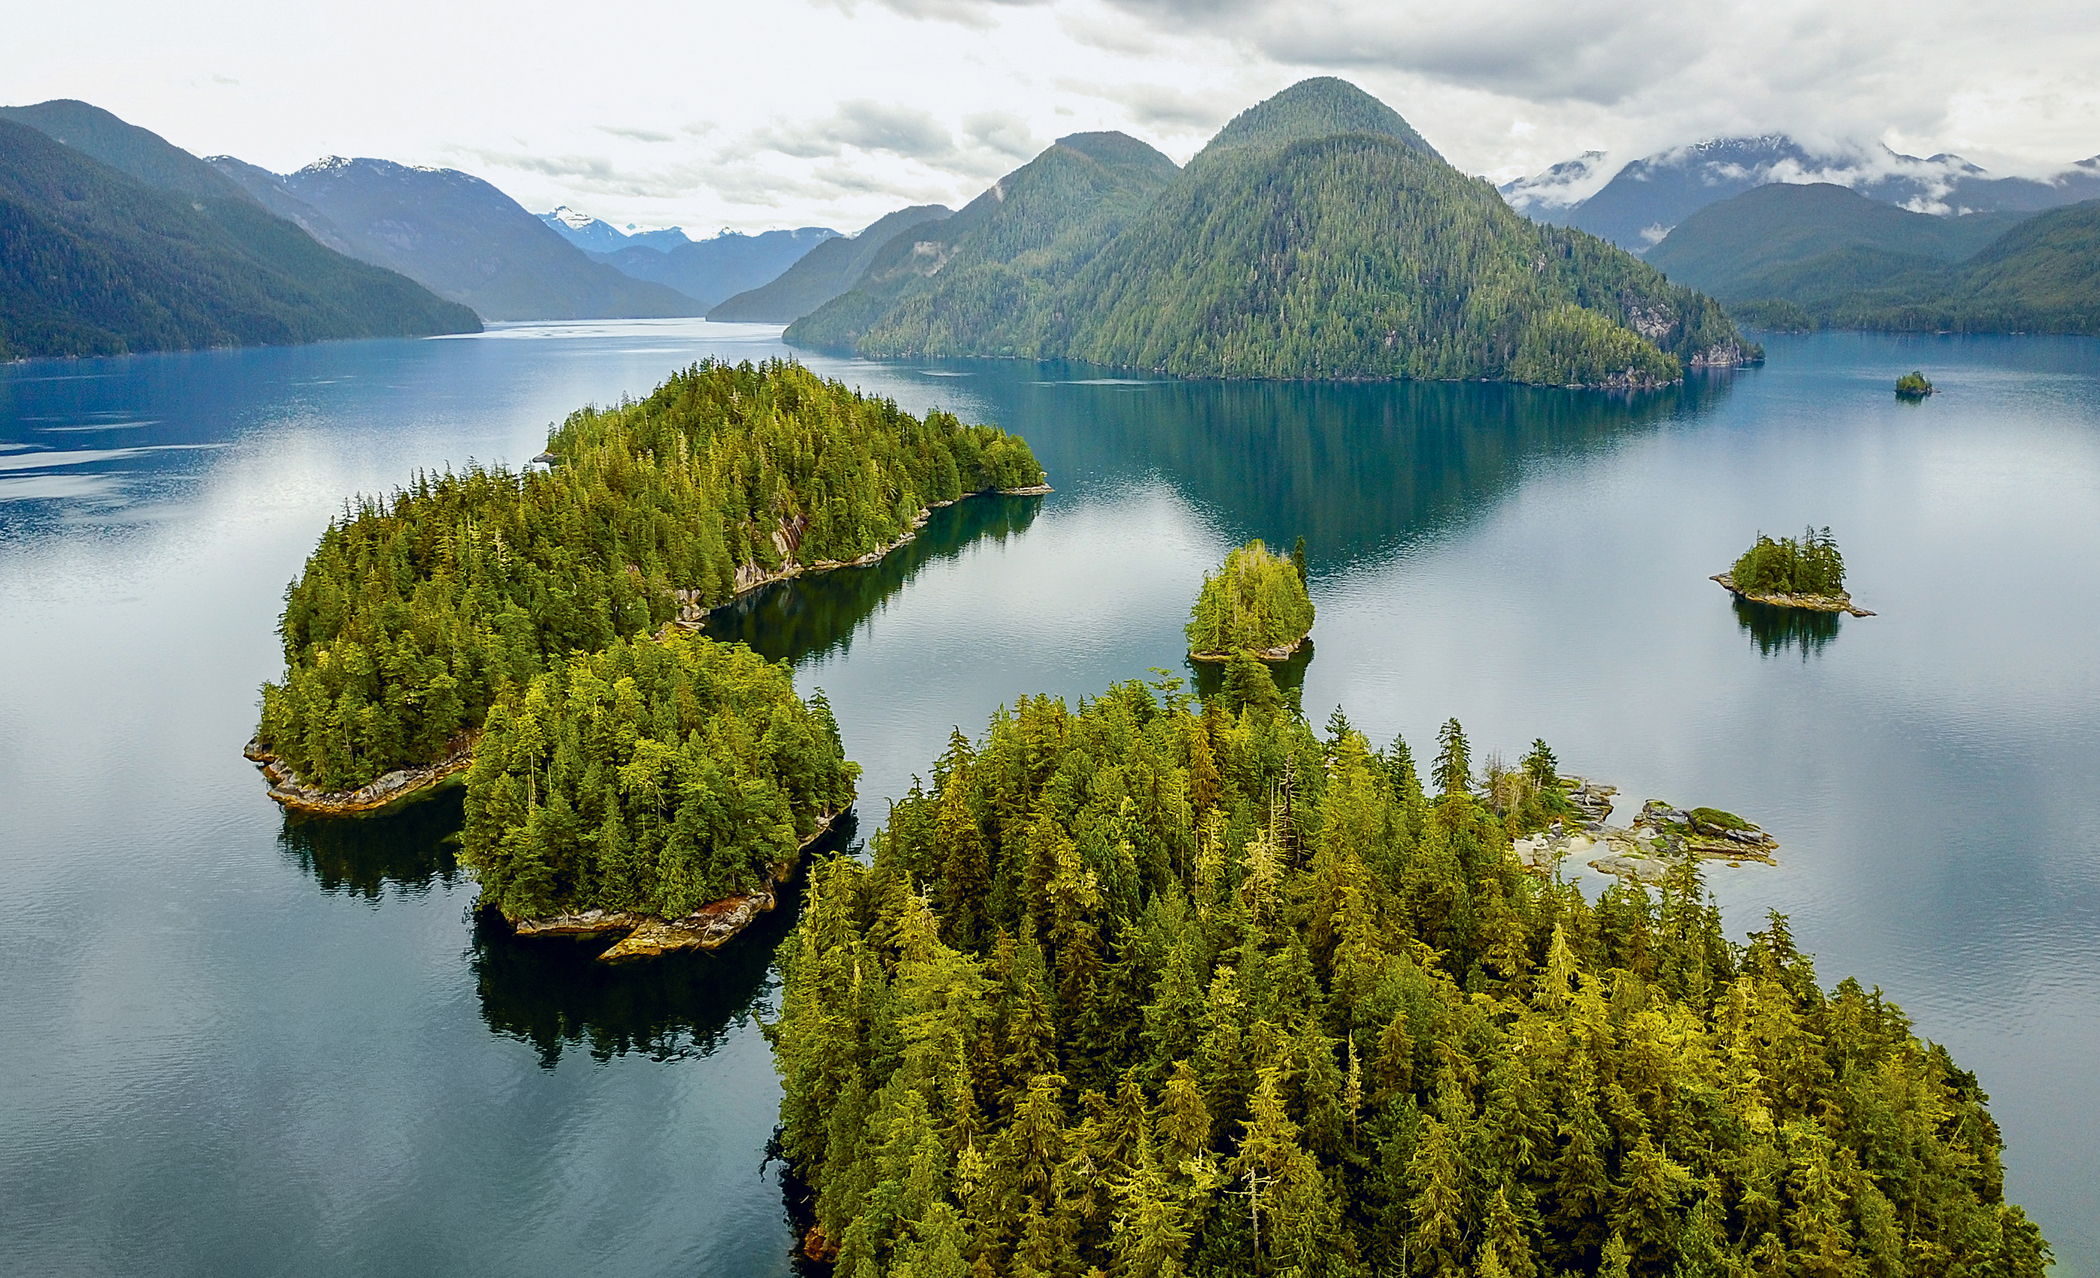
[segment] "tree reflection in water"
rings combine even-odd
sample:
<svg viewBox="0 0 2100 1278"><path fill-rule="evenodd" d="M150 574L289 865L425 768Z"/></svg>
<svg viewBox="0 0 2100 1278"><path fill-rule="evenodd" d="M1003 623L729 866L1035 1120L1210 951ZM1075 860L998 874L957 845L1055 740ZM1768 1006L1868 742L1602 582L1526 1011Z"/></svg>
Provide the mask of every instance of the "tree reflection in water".
<svg viewBox="0 0 2100 1278"><path fill-rule="evenodd" d="M1808 609L1780 607L1735 597L1733 604L1738 625L1747 634L1763 656L1774 657L1792 648L1799 648L1803 661L1818 653L1838 636L1842 614Z"/></svg>
<svg viewBox="0 0 2100 1278"><path fill-rule="evenodd" d="M451 886L463 877L454 852L463 819L463 787L453 787L387 816L347 819L285 817L279 836L280 847L314 877L325 892L359 896L377 902L390 884L400 895L422 895L435 883Z"/></svg>

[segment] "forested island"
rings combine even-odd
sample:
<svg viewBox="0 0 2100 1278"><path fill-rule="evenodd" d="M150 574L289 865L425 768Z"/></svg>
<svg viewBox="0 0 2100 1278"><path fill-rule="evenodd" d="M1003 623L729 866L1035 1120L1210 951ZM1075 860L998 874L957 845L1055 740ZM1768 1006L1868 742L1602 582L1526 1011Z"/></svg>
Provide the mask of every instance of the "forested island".
<svg viewBox="0 0 2100 1278"><path fill-rule="evenodd" d="M1377 750L1337 711L1322 736L1255 682L1195 706L1175 680L1119 685L1073 709L1044 696L999 711L976 743L957 735L874 840L872 865L842 855L819 864L783 960L785 1005L771 1033L785 1089L779 1144L809 1196L803 1250L855 1278L1003 1275L1413 1275L1988 1274L2041 1278L2051 1255L2037 1228L2002 1196L2001 1140L1976 1079L1914 1033L1900 1009L1849 978L1826 992L1779 915L1741 944L1729 940L1689 858L1655 891L1615 884L1592 902L1559 878L1522 871L1510 836L1545 826L1568 801L1524 767L1478 785L1463 730L1447 723L1426 789L1403 741Z"/></svg>
<svg viewBox="0 0 2100 1278"><path fill-rule="evenodd" d="M1894 393L1901 399L1920 400L1937 392L1931 383L1918 369L1897 377Z"/></svg>
<svg viewBox="0 0 2100 1278"><path fill-rule="evenodd" d="M1259 538L1230 551L1217 573L1207 575L1185 628L1192 660L1225 663L1238 653L1246 652L1265 661L1285 661L1307 640L1314 621L1314 608L1306 589L1303 538L1290 558L1272 553Z"/></svg>
<svg viewBox="0 0 2100 1278"><path fill-rule="evenodd" d="M248 752L267 768L274 798L293 810L321 813L372 812L462 773L489 709L584 653L597 653L773 579L875 556L908 539L931 505L990 489L1038 489L1044 476L1022 439L937 412L920 419L787 361L735 365L709 360L675 375L643 400L576 412L550 435L551 470L521 475L497 466L423 474L388 498L361 498L330 525L287 596L280 627L287 668L283 680L264 685L261 724Z"/></svg>
<svg viewBox="0 0 2100 1278"><path fill-rule="evenodd" d="M1810 526L1799 540L1791 538L1772 539L1762 534L1728 571L1711 579L1745 599L1781 607L1871 616L1876 614L1855 605L1844 586L1845 562L1827 526L1819 531Z"/></svg>
<svg viewBox="0 0 2100 1278"><path fill-rule="evenodd" d="M608 648L557 663L491 709L468 773L462 858L482 886L482 899L523 934L620 932L625 936L601 957L611 960L722 943L773 902L772 890L811 843L853 802L858 766L845 760L838 730L822 694L799 700L787 665L769 663L741 645L720 643L673 629L660 638L615 639Z"/></svg>

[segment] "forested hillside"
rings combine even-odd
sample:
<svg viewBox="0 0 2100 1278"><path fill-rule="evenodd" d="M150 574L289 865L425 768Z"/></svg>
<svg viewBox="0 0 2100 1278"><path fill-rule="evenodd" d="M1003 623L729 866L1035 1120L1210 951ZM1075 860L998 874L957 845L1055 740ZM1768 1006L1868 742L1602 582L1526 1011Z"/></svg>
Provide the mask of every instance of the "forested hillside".
<svg viewBox="0 0 2100 1278"><path fill-rule="evenodd" d="M1591 235L1530 223L1510 210L1491 188L1452 169L1390 108L1340 80L1305 80L1241 115L1171 181L1127 183L1113 196L1089 191L1063 207L1102 209L1084 228L1074 220L1051 252L966 255L937 244L914 245L888 267L904 285L890 285L873 267L863 285L787 331L790 341L870 355L1003 355L1070 358L1188 376L1303 378L1483 378L1557 384L1648 386L1676 379L1688 365L1731 365L1756 356L1717 305ZM1024 175L1058 173L1056 147L993 192L1012 210Z"/></svg>
<svg viewBox="0 0 2100 1278"><path fill-rule="evenodd" d="M1323 739L1286 710L1258 666L1237 704L1190 705L1172 682L1121 685L1073 710L1048 697L1026 697L973 744L958 734L875 839L872 866L843 855L818 866L784 960L784 1005L773 1038L785 1089L780 1146L813 1198L807 1250L835 1258L839 1275L1429 1276L1666 1278L1721 1274L2042 1276L2050 1254L2034 1225L2002 1196L2001 1141L1975 1077L1914 1035L1901 1010L1849 978L1827 993L1779 917L1742 944L1730 942L1689 861L1658 895L1618 885L1596 898L1517 867L1510 834L1547 824L1564 801L1542 742L1522 769L1477 790L1464 732L1448 722L1426 793L1404 742L1377 751L1336 712Z"/></svg>
<svg viewBox="0 0 2100 1278"><path fill-rule="evenodd" d="M551 435L552 473L522 475L499 468L422 475L390 498L362 498L329 527L287 596L281 627L287 670L282 682L265 685L258 744L324 791L357 788L390 771L441 759L459 733L475 730L505 691L524 687L575 651L592 652L669 622L683 606L720 604L745 582L793 566L852 559L897 541L929 503L987 489L1035 485L1043 476L1025 442L936 412L921 420L787 362L733 365L709 360L676 375L642 401L576 412Z"/></svg>
<svg viewBox="0 0 2100 1278"><path fill-rule="evenodd" d="M1945 218L1894 208L1837 187L1773 185L1709 207L1689 218L1647 256L1649 262L1720 299L1747 322L1785 328L1833 327L1909 331L2100 333L2100 200L2034 213L1987 213Z"/></svg>
<svg viewBox="0 0 2100 1278"><path fill-rule="evenodd" d="M440 299L407 278L339 255L238 193L155 189L23 123L0 118L0 358L85 355L479 331L473 312ZM154 143L202 168L201 163L145 133ZM171 163L171 180L196 176ZM144 159L161 158L141 144Z"/></svg>
<svg viewBox="0 0 2100 1278"><path fill-rule="evenodd" d="M1121 133L1088 133L1065 137L953 216L918 235L897 235L876 255L855 288L790 326L786 335L791 343L878 356L1032 353L1041 343L1042 306L1072 271L1090 259L1173 178L1176 166L1156 150Z"/></svg>
<svg viewBox="0 0 2100 1278"><path fill-rule="evenodd" d="M710 320L790 324L853 288L867 270L876 255L896 237L951 216L951 211L942 205L920 205L891 212L853 236L822 242L770 282L728 298L708 311Z"/></svg>

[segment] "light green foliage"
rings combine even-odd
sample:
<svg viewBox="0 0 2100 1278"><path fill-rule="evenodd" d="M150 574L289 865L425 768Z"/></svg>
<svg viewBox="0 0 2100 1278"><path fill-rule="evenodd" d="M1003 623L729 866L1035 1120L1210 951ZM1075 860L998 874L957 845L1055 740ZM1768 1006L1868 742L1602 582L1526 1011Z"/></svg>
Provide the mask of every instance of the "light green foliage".
<svg viewBox="0 0 2100 1278"><path fill-rule="evenodd" d="M1315 616L1298 559L1272 553L1258 538L1229 552L1219 571L1206 577L1185 629L1191 652L1213 654L1280 648L1294 643L1311 631Z"/></svg>
<svg viewBox="0 0 2100 1278"><path fill-rule="evenodd" d="M519 476L501 468L423 475L389 499L362 499L331 525L288 594L280 627L288 670L282 681L266 685L259 739L307 781L331 790L363 785L391 769L433 761L461 733L476 729L493 703L568 657L662 625L676 614L672 588L690 588L704 605L729 600L738 570L851 559L897 540L927 504L990 488L1035 485L1042 475L1024 441L987 426L966 426L939 412L920 420L789 362L730 365L710 360L677 374L643 401L573 414L550 438L554 472Z"/></svg>
<svg viewBox="0 0 2100 1278"><path fill-rule="evenodd" d="M1929 380L1917 369L1898 377L1895 386L1896 396L1904 398L1922 398L1934 393L1934 388Z"/></svg>
<svg viewBox="0 0 2100 1278"><path fill-rule="evenodd" d="M1975 1079L1915 1036L1900 1010L1850 980L1826 994L1779 916L1742 946L1728 941L1692 870L1654 896L1616 885L1592 903L1571 887L1522 873L1509 851L1510 826L1461 785L1424 797L1401 750L1379 754L1337 714L1325 739L1275 707L1202 708L1134 681L1073 708L1039 696L997 713L981 741L956 740L875 839L872 866L843 856L820 864L783 959L784 1005L772 1035L784 1087L781 1147L810 1186L825 1235L845 1241L839 1271L874 1278L918 1272L941 1238L941 1272L1066 1275L1556 1275L1988 1273L2040 1278L2049 1253L2036 1228L2001 1196L2000 1140Z"/></svg>
<svg viewBox="0 0 2100 1278"><path fill-rule="evenodd" d="M1802 539L1782 538L1776 542L1760 533L1754 545L1738 559L1729 573L1736 589L1751 592L1837 596L1844 593L1844 562L1827 526L1819 532L1812 527L1804 531Z"/></svg>
<svg viewBox="0 0 2100 1278"><path fill-rule="evenodd" d="M789 863L819 821L851 803L858 766L844 760L836 726L820 694L806 705L795 696L790 671L738 646L675 633L665 639L614 640L608 648L557 664L491 710L469 774L462 860L473 868L487 898L513 919L600 908L674 917L731 894L753 889L771 868Z"/></svg>

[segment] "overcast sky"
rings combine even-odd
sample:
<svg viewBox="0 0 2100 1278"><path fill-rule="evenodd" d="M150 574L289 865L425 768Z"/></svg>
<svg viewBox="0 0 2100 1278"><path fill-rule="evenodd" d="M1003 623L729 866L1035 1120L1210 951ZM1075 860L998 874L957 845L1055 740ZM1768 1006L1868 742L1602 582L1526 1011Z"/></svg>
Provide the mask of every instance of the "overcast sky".
<svg viewBox="0 0 2100 1278"><path fill-rule="evenodd" d="M198 154L228 153L282 172L332 153L458 168L483 176L536 212L563 202L616 223L712 230L825 224L849 231L907 202L961 203L1063 133L1120 128L1183 160L1237 110L1309 74L1341 74L1386 100L1460 168L1505 180L1594 148L1621 160L1712 136L1785 131L1807 142L1882 142L1914 154L1955 151L1997 172L2039 173L2100 152L2100 35L2091 0L1997 5L1951 1L1727 0L1695 5L1592 0L841 0L642 0L618 6L385 0L326 6L270 0L79 1L14 8L0 62L0 99L16 105L69 96L96 103Z"/></svg>

